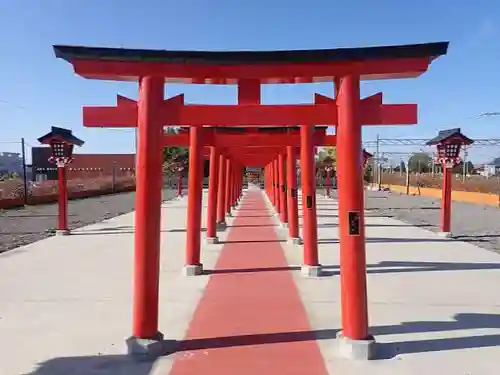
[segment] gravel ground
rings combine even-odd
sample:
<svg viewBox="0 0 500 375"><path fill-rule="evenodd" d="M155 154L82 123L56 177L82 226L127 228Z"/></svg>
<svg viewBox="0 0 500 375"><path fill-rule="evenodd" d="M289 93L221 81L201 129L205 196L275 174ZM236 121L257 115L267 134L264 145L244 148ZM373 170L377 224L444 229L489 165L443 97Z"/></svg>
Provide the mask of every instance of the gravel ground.
<svg viewBox="0 0 500 375"><path fill-rule="evenodd" d="M52 235L57 225L57 204L47 204L45 205L29 206L25 208L4 210L0 212L0 253L23 245L37 241ZM73 200L69 202L69 227L72 229L88 225L126 213L130 212L134 210L135 197L135 192L95 197L78 200ZM176 191L168 189L164 191L164 200L171 199L177 195Z"/></svg>
<svg viewBox="0 0 500 375"><path fill-rule="evenodd" d="M418 196L408 196L396 193L372 191L366 191L366 202L367 216L385 216L394 218L435 232L439 232L440 218L440 200L436 199ZM452 201L452 233L456 239L472 243L480 247L500 253L500 209L492 206L486 206L462 202ZM336 190L332 196L336 197Z"/></svg>

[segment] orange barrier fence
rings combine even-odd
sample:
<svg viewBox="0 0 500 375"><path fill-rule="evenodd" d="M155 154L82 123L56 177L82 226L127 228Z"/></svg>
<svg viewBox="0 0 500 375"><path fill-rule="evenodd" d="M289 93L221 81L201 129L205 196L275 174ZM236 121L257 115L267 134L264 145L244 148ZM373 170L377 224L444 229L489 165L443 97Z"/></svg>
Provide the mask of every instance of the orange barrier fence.
<svg viewBox="0 0 500 375"><path fill-rule="evenodd" d="M453 190L452 193L452 200L461 201L478 204L500 207L500 194L485 193L465 191ZM441 189L431 188L425 187L407 186L395 184L382 184L381 188L387 188L392 191L405 194L426 196L441 199Z"/></svg>
<svg viewBox="0 0 500 375"><path fill-rule="evenodd" d="M33 205L56 202L58 198L57 185L57 181L44 181L37 183L30 183L28 187L28 194L26 199L23 181L9 180L0 182L0 209L5 209L23 206L24 204ZM107 176L90 179L72 179L68 180L68 199L77 199L123 192L135 191L135 179L130 177L122 177L114 178Z"/></svg>

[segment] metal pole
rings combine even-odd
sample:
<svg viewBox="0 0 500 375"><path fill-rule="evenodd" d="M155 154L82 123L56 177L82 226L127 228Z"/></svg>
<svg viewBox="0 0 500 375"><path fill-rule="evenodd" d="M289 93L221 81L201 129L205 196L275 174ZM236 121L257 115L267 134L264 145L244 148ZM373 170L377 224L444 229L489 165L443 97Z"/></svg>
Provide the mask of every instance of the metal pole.
<svg viewBox="0 0 500 375"><path fill-rule="evenodd" d="M116 191L116 167L117 163L115 162L113 162L112 169L112 192L115 193Z"/></svg>
<svg viewBox="0 0 500 375"><path fill-rule="evenodd" d="M27 205L28 203L28 193L27 174L26 162L25 143L25 139L21 137L22 156L23 172L23 176L24 196L24 204Z"/></svg>
<svg viewBox="0 0 500 375"><path fill-rule="evenodd" d="M467 169L467 158L468 154L467 147L468 146L464 145L463 154L463 170L462 181L465 182L467 177L468 170Z"/></svg>
<svg viewBox="0 0 500 375"><path fill-rule="evenodd" d="M376 169L375 167L374 170L374 171L376 178L375 180L378 186L378 190L380 190L381 186L380 185L380 137L378 133L377 132L376 143L376 156L374 160L374 164L376 164ZM376 170L376 172L375 173L375 168Z"/></svg>
<svg viewBox="0 0 500 375"><path fill-rule="evenodd" d="M435 155L434 153L432 154L431 169L432 167L431 172L431 177L434 178L435 176Z"/></svg>

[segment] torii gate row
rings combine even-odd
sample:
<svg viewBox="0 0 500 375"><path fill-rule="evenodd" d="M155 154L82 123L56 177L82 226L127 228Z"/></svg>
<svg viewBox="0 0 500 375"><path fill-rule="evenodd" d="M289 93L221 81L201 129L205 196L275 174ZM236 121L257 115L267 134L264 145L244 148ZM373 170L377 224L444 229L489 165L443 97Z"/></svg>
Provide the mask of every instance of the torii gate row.
<svg viewBox="0 0 500 375"><path fill-rule="evenodd" d="M140 150L137 157L137 170L146 172L138 177L138 185L152 187L161 163L161 153L154 151L158 161L147 158L146 153L163 148L163 126L171 124L180 125L189 125L189 176L186 236L186 256L184 270L185 275L202 275L201 248L202 176L202 148L207 131L206 125L221 127L258 127L295 126L299 123L301 181L303 205L303 236L302 241L295 232L290 240L296 243L303 243L303 256L302 274L315 277L321 273L318 250L317 230L316 195L313 151L315 146L313 139L316 125L337 125L337 146L339 154L338 183L340 198L340 212L339 217L340 241L350 248L349 255L359 268L355 274L347 272L351 279L345 283L349 296L343 299L366 312L366 302L360 301L366 287L364 269L364 246L363 193L361 151L361 124L386 125L416 124L417 120L417 105L405 105L385 107L380 104L383 95L379 94L359 100L359 77L350 76L335 80L336 99L316 95L316 101L321 103L310 105L260 106L260 81L243 81L238 85L240 104L230 106L210 105L184 105L182 96L165 100L152 92L160 91L159 82L142 78L140 82L140 94L157 98L143 104L151 106L150 115L155 117L156 129L148 129L155 137L145 136L146 130L139 127L138 150L142 149L147 162L143 161ZM118 106L109 108L84 107L83 124L88 127L103 126L137 126L141 105L130 99L118 99ZM145 252L153 238L156 244L158 213L148 213L158 201L152 194L144 198L145 202L137 204L136 237L139 256L150 257ZM218 211L216 229L226 228L225 220L236 200L233 193L234 180L241 179L241 172L227 159L225 165L225 183L228 188L219 190L217 200L224 203L225 209L224 222ZM284 184L284 174L279 175L280 155L270 175L276 185L270 198L283 221L286 200L279 191ZM350 314L356 324L346 323L346 332L354 337L366 337L367 321L360 316ZM138 314L134 319L139 324L137 333L141 335L151 332L151 328L140 325L146 311L142 302L138 301ZM145 281L140 278L138 288L153 288L152 279ZM208 237L213 233L207 233L207 242L216 242L218 237ZM230 192L221 197L222 192ZM142 205L150 208L140 209Z"/></svg>
<svg viewBox="0 0 500 375"><path fill-rule="evenodd" d="M317 228L315 202L313 125L336 125L338 165L340 262L342 331L338 338L337 351L342 356L370 359L373 352L373 339L368 328L362 163L362 125L417 124L417 105L383 105L380 94L360 99L360 81L367 79L406 78L421 76L438 56L446 54L448 43L427 43L427 44L299 51L245 51L223 52L188 51L161 51L63 46L54 47L57 56L71 62L76 73L86 78L130 81L139 80L139 102L119 98L117 107L85 107L83 113L84 125L92 127L138 127L137 171L133 335L128 341L131 353L148 352L148 342L162 340L162 335L158 329L158 318L161 180L163 126L189 126L190 159L189 163L190 185L193 173L195 193L188 196L188 230L192 233L200 233L201 191L202 132L197 130L207 125L223 127L300 126L300 160L303 209L304 253L311 256L304 260L304 269L311 274L320 270L317 248ZM331 98L316 95L314 104L284 105L260 105L261 84L274 84L283 82L335 82L335 96ZM165 81L169 82L238 84L238 105L185 105L183 95L164 100ZM187 235L187 247L195 250L191 259L187 259L186 266L200 269L199 237ZM278 156L278 172L266 166L266 176L273 175L280 182L279 165L284 156ZM241 176L241 169L233 171L229 166L231 176ZM219 149L214 146L214 161ZM211 163L214 168L220 163Z"/></svg>

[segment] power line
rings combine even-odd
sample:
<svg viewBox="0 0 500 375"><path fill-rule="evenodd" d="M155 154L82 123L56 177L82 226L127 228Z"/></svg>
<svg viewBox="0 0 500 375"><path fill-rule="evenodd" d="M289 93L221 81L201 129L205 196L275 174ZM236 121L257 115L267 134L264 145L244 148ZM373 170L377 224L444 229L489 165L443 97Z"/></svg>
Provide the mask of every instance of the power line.
<svg viewBox="0 0 500 375"><path fill-rule="evenodd" d="M426 146L429 139L415 138L405 138L407 139L399 138L380 138L376 140L372 140L364 141L363 145L367 147L386 146ZM474 139L473 146L500 146L500 138L496 139Z"/></svg>

